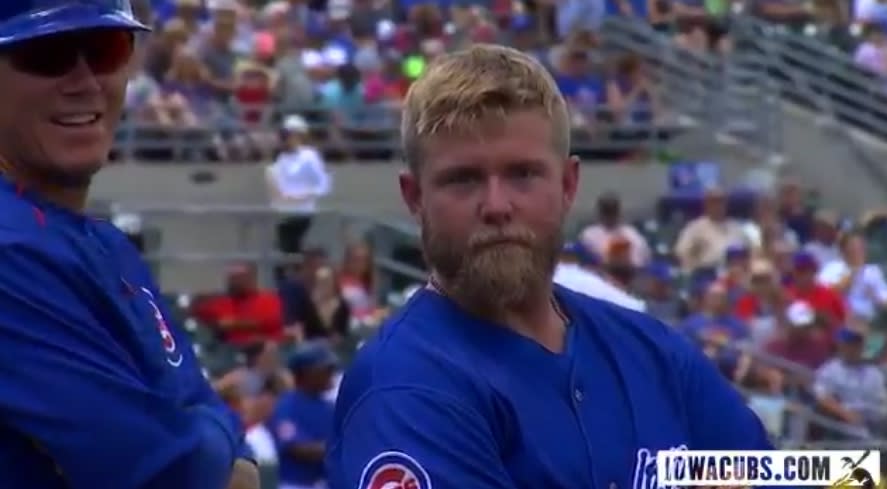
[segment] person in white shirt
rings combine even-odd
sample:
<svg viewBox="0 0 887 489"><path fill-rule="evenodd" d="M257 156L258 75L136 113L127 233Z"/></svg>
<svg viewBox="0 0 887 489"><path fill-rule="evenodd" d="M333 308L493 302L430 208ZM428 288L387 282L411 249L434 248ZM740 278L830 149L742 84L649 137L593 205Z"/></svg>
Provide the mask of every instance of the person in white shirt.
<svg viewBox="0 0 887 489"><path fill-rule="evenodd" d="M852 317L865 322L871 322L887 304L887 282L882 271L878 265L867 262L865 244L863 237L856 233L848 233L841 236L838 244L843 258L831 262L824 265L817 276L819 282L840 292L846 300Z"/></svg>
<svg viewBox="0 0 887 489"><path fill-rule="evenodd" d="M316 211L318 199L329 194L332 188L332 178L326 168L322 155L307 142L309 127L304 118L298 115L290 115L284 120L283 129L285 149L280 153L275 162L266 169L266 178L271 206L276 210L287 215L278 227L278 239L280 251L287 253L297 253L301 251L302 239L310 226L311 218Z"/></svg>
<svg viewBox="0 0 887 489"><path fill-rule="evenodd" d="M836 212L824 209L817 212L814 218L814 224L813 235L810 241L804 245L803 250L814 256L820 264L826 264L841 259L841 254L838 246L839 226L840 226L839 217Z"/></svg>
<svg viewBox="0 0 887 489"><path fill-rule="evenodd" d="M595 254L587 250L584 245L578 242L572 242L565 245L562 257L554 272L554 282L573 291L616 304L629 309L644 312L647 308L644 302L624 291L595 270L599 260Z"/></svg>
<svg viewBox="0 0 887 489"><path fill-rule="evenodd" d="M603 194L598 200L597 205L599 223L591 225L584 229L581 234L580 240L585 247L602 257L606 257L616 242L625 242L628 246L632 265L637 268L645 266L650 260L651 252L645 239L635 227L623 221L621 201L617 194Z"/></svg>
<svg viewBox="0 0 887 489"><path fill-rule="evenodd" d="M741 224L728 215L728 200L726 192L719 188L713 187L706 190L704 195L703 214L687 223L680 233L674 248L675 255L679 258L682 268L687 272L691 272L701 269L716 269L722 261L727 249L730 245L749 244Z"/></svg>

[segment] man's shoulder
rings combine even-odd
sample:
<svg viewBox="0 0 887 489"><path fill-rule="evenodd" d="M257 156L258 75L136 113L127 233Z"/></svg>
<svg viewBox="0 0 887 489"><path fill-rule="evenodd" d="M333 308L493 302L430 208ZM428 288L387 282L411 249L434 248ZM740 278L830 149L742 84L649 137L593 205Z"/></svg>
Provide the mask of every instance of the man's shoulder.
<svg viewBox="0 0 887 489"><path fill-rule="evenodd" d="M583 327L594 329L594 334L600 337L609 344L619 344L635 349L638 353L645 350L672 357L686 355L692 346L675 328L643 312L627 308L617 304L575 292L559 286L556 292L571 312L580 316L579 324Z"/></svg>
<svg viewBox="0 0 887 489"><path fill-rule="evenodd" d="M370 392L390 390L427 390L448 393L474 391L483 382L468 361L468 349L454 328L439 327L433 314L424 303L423 293L434 293L429 291L421 291L381 326L379 332L359 349L343 379L337 402L341 405L351 404ZM443 334L449 329L452 334Z"/></svg>

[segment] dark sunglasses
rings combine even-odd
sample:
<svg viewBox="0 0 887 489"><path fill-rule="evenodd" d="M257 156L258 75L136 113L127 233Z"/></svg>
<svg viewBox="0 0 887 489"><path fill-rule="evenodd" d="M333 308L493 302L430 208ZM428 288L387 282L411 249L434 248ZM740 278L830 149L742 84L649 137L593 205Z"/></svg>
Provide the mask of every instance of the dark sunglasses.
<svg viewBox="0 0 887 489"><path fill-rule="evenodd" d="M0 56L7 58L12 66L18 71L36 76L54 78L63 76L73 71L82 57L92 72L97 75L109 74L116 71L129 62L135 47L135 38L132 31L112 28L75 31L39 37L12 44L0 50Z"/></svg>

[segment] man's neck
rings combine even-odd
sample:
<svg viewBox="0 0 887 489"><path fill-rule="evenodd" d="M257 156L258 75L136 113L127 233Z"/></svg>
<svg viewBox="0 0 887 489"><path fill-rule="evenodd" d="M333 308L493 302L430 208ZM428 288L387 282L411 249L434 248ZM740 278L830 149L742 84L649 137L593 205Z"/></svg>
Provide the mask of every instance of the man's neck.
<svg viewBox="0 0 887 489"><path fill-rule="evenodd" d="M553 294L553 286L550 282L545 290L541 290L532 295L532 299L503 311L492 313L487 312L481 313L471 310L446 291L446 286L436 277L430 280L428 287L438 293L464 307L473 314L489 321L506 326L516 332L535 341L551 351L558 353L563 350L565 338L564 332L566 327L567 319Z"/></svg>
<svg viewBox="0 0 887 489"><path fill-rule="evenodd" d="M35 193L51 203L78 213L84 211L89 187L66 187L61 185L49 183L25 170L4 160L0 159L0 175L21 188Z"/></svg>

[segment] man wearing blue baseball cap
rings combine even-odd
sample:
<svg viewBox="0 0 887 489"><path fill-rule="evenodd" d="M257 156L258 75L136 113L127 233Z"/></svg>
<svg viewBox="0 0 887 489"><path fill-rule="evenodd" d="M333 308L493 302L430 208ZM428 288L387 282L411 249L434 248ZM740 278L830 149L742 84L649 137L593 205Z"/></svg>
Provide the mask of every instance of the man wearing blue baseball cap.
<svg viewBox="0 0 887 489"><path fill-rule="evenodd" d="M817 370L813 388L819 407L827 414L858 429L860 435L881 438L887 429L887 384L883 373L878 366L864 361L863 354L865 343L865 335L860 331L845 327L836 331L835 338L838 346L837 356L827 362Z"/></svg>
<svg viewBox="0 0 887 489"><path fill-rule="evenodd" d="M338 366L338 358L325 342L318 340L305 342L296 349L286 363L294 378L296 389L281 396L269 423L277 446L280 468L281 489L306 489L319 487L327 481L323 463L327 442L332 433L334 406L325 395L332 385L333 374Z"/></svg>
<svg viewBox="0 0 887 489"><path fill-rule="evenodd" d="M0 477L3 487L38 489L88 488L93 489L255 489L258 484L256 467L240 457L246 454L240 422L208 386L186 338L174 324L148 268L126 236L109 223L88 217L83 213L91 179L107 160L121 112L128 79L136 62L137 33L149 30L134 14L129 0L4 0L0 2L0 284L0 348L6 357L0 366Z"/></svg>

